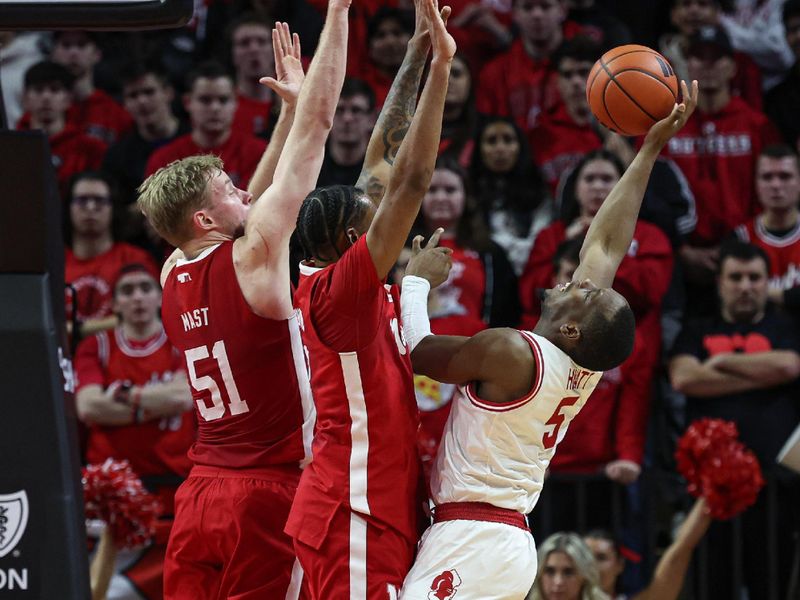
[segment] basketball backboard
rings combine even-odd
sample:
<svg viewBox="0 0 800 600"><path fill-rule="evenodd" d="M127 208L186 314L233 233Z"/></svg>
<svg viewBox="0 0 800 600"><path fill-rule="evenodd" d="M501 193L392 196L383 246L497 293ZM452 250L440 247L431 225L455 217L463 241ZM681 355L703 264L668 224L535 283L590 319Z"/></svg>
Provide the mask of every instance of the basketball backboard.
<svg viewBox="0 0 800 600"><path fill-rule="evenodd" d="M128 30L179 27L186 24L192 16L194 0L0 0L0 30L44 30L51 29L66 30L70 29L91 30Z"/></svg>

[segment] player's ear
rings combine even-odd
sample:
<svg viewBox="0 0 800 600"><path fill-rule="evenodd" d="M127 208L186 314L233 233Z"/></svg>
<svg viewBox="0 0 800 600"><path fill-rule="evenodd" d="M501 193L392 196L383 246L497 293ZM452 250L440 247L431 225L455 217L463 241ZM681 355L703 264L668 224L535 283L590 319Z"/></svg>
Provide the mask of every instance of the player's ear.
<svg viewBox="0 0 800 600"><path fill-rule="evenodd" d="M193 215L193 224L197 227L201 229L207 229L211 228L214 224L214 219L203 210L197 210Z"/></svg>
<svg viewBox="0 0 800 600"><path fill-rule="evenodd" d="M352 246L357 242L360 235L357 230L353 227L347 227L345 234L347 239Z"/></svg>
<svg viewBox="0 0 800 600"><path fill-rule="evenodd" d="M577 340L580 336L580 328L576 323L572 322L568 322L562 324L559 329L561 334L568 339L573 340Z"/></svg>

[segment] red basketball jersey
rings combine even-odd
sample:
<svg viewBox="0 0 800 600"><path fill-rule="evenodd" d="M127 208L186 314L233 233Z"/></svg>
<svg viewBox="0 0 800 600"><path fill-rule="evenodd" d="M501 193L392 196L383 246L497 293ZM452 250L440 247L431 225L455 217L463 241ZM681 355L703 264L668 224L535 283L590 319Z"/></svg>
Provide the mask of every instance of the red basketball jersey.
<svg viewBox="0 0 800 600"><path fill-rule="evenodd" d="M296 313L288 320L271 320L255 315L242 294L234 269L232 253L233 242L226 242L207 249L194 260L180 260L166 280L163 293L162 318L169 339L183 354L198 414L198 439L188 454L196 464L235 469L254 469L283 464L301 465L309 456L314 411L300 331L300 317Z"/></svg>
<svg viewBox="0 0 800 600"><path fill-rule="evenodd" d="M195 426L193 415L187 412L176 416L123 426L105 426L91 425L89 433L86 454L89 463L102 463L108 458L130 461L132 469L140 476L174 474L186 477L191 466L186 454L194 440ZM94 384L107 388L116 382L127 382L140 386L169 382L184 367L178 351L170 345L163 331L148 340L138 341L126 339L122 328L102 332L83 341L76 352L75 365L79 388Z"/></svg>
<svg viewBox="0 0 800 600"><path fill-rule="evenodd" d="M304 339L308 347L312 386L317 412L313 449L314 460L303 473L286 531L303 542L316 548L324 541L331 518L340 504L393 527L413 543L417 540L415 503L419 480L419 462L416 450L416 435L419 423L409 351L402 334L398 289L379 280L366 243L366 236L362 236L336 263L321 270L301 265L301 279L295 297L295 304L304 316Z"/></svg>
<svg viewBox="0 0 800 600"><path fill-rule="evenodd" d="M800 285L800 223L784 235L779 237L768 231L762 223L762 218L760 216L738 227L735 232L738 237L763 249L770 258L770 286L785 290Z"/></svg>

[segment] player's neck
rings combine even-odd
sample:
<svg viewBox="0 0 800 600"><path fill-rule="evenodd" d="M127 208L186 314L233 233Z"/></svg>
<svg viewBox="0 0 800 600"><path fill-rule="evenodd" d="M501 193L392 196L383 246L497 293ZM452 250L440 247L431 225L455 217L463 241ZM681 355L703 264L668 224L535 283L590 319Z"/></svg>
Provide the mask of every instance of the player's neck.
<svg viewBox="0 0 800 600"><path fill-rule="evenodd" d="M97 236L87 236L73 235L72 246L73 254L80 259L89 259L100 255L110 250L113 246L114 242L110 233Z"/></svg>
<svg viewBox="0 0 800 600"><path fill-rule="evenodd" d="M95 90L93 82L92 75L89 73L78 78L73 85L73 90L74 100L78 102L86 100Z"/></svg>
<svg viewBox="0 0 800 600"><path fill-rule="evenodd" d="M717 90L701 92L698 98L698 108L702 113L713 114L718 112L727 106L731 100L730 90L724 86Z"/></svg>
<svg viewBox="0 0 800 600"><path fill-rule="evenodd" d="M196 145L202 148L215 148L227 142L233 130L229 128L219 133L212 133L203 131L199 129L193 129L191 135L193 140Z"/></svg>
<svg viewBox="0 0 800 600"><path fill-rule="evenodd" d="M273 93L271 89L260 83L258 79L251 79L240 75L237 79L237 91L240 95L256 101L267 102L271 100Z"/></svg>
<svg viewBox="0 0 800 600"><path fill-rule="evenodd" d="M123 322L121 326L125 338L132 340L139 341L146 340L153 337L160 332L162 327L160 321L157 319L153 319L152 321L144 323L135 323Z"/></svg>
<svg viewBox="0 0 800 600"><path fill-rule="evenodd" d="M763 213L761 217L761 223L767 230L776 231L786 231L796 226L800 216L800 212L796 206L783 210L768 210Z"/></svg>

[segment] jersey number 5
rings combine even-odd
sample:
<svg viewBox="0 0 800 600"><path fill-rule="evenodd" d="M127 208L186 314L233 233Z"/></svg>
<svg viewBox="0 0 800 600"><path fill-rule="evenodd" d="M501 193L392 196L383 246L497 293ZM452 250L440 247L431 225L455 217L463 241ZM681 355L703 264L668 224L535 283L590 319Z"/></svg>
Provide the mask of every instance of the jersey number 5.
<svg viewBox="0 0 800 600"><path fill-rule="evenodd" d="M549 449L556 445L558 438L558 432L565 419L565 415L561 412L565 408L573 405L579 400L580 396L570 396L562 399L555 411L546 424L553 426L552 430L546 433L543 437L543 444L545 449Z"/></svg>
<svg viewBox="0 0 800 600"><path fill-rule="evenodd" d="M197 377L195 362L201 360L209 358L207 346L200 346L185 351L188 374L192 388L199 392L205 390L210 392L213 405L209 408L203 400L196 401L200 414L206 421L210 421L222 418L225 413L225 406L217 382L210 376ZM236 415L249 412L247 402L241 399L232 374L224 343L221 339L213 345L211 355L217 362L224 387L229 400L229 407L231 415Z"/></svg>

